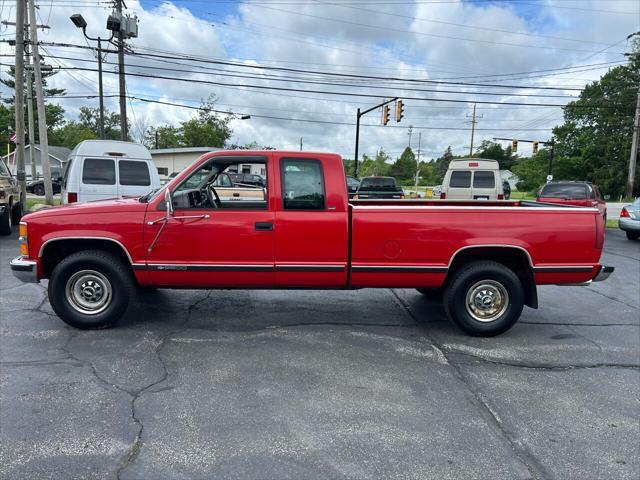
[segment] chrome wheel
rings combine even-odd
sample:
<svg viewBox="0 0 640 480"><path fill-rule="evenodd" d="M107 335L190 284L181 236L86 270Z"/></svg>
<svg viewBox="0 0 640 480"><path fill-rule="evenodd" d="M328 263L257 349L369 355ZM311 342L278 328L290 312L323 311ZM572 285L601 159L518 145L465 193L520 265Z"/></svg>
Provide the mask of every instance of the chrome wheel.
<svg viewBox="0 0 640 480"><path fill-rule="evenodd" d="M105 310L110 304L112 300L112 288L108 279L101 273L91 270L82 270L72 275L67 282L66 287L66 297L69 304L77 311L83 314L90 315L95 315Z"/></svg>
<svg viewBox="0 0 640 480"><path fill-rule="evenodd" d="M482 280L471 286L467 292L465 304L466 309L470 316L476 320L482 322L491 322L502 316L506 310L509 304L509 296L505 287L499 282L492 280Z"/></svg>

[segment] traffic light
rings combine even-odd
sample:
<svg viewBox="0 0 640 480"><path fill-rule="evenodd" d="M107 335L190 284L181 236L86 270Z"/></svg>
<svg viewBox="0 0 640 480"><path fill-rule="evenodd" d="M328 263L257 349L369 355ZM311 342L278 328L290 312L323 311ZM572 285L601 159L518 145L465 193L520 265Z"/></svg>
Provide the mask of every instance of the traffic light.
<svg viewBox="0 0 640 480"><path fill-rule="evenodd" d="M398 100L396 103L396 112L395 116L396 118L396 122L400 122L404 115L404 106L402 100Z"/></svg>
<svg viewBox="0 0 640 480"><path fill-rule="evenodd" d="M538 153L539 142L537 141L533 141L533 145L532 150L534 155Z"/></svg>
<svg viewBox="0 0 640 480"><path fill-rule="evenodd" d="M512 141L512 153L516 153L517 152L518 144L518 140L514 139Z"/></svg>
<svg viewBox="0 0 640 480"><path fill-rule="evenodd" d="M390 117L390 109L388 105L384 105L383 110L383 125L387 125L389 121Z"/></svg>

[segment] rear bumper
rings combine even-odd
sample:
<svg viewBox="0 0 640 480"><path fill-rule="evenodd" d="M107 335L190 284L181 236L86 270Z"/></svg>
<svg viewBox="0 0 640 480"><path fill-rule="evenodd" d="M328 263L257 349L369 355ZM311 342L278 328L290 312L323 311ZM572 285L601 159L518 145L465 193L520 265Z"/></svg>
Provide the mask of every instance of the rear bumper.
<svg viewBox="0 0 640 480"><path fill-rule="evenodd" d="M638 220L623 217L619 219L619 228L624 231L630 231L635 232L640 231L640 221Z"/></svg>
<svg viewBox="0 0 640 480"><path fill-rule="evenodd" d="M601 265L599 268L598 272L593 279L594 282L604 281L605 280L614 272L615 268L611 266L607 266Z"/></svg>
<svg viewBox="0 0 640 480"><path fill-rule="evenodd" d="M27 283L38 283L39 281L37 277L37 264L35 261L27 260L23 259L23 257L19 256L10 261L10 267L14 276L20 280Z"/></svg>

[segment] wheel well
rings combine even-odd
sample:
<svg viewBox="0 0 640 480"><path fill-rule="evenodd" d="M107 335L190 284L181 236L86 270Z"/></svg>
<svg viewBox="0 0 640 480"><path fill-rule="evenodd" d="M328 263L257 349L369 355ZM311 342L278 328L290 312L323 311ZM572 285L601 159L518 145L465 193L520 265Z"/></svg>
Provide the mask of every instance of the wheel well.
<svg viewBox="0 0 640 480"><path fill-rule="evenodd" d="M519 248L513 247L480 247L466 248L455 255L449 267L447 280L451 278L453 273L463 266L472 262L482 260L490 260L502 264L513 271L521 281L524 289L525 297L525 305L534 308L538 308L537 292L532 269L527 253Z"/></svg>
<svg viewBox="0 0 640 480"><path fill-rule="evenodd" d="M126 252L122 246L115 242L110 240L94 239L62 239L53 241L45 245L41 258L42 270L44 278L49 278L56 265L62 260L71 254L86 250L101 250L112 254L122 260L125 265L130 265L131 262Z"/></svg>

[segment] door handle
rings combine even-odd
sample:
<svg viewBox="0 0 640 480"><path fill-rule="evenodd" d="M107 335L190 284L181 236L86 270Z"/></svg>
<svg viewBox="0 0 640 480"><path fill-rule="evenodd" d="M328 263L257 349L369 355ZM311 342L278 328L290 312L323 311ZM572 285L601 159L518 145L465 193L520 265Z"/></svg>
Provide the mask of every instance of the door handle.
<svg viewBox="0 0 640 480"><path fill-rule="evenodd" d="M256 222L255 225L255 230L258 231L272 231L273 229L273 223L271 222Z"/></svg>

